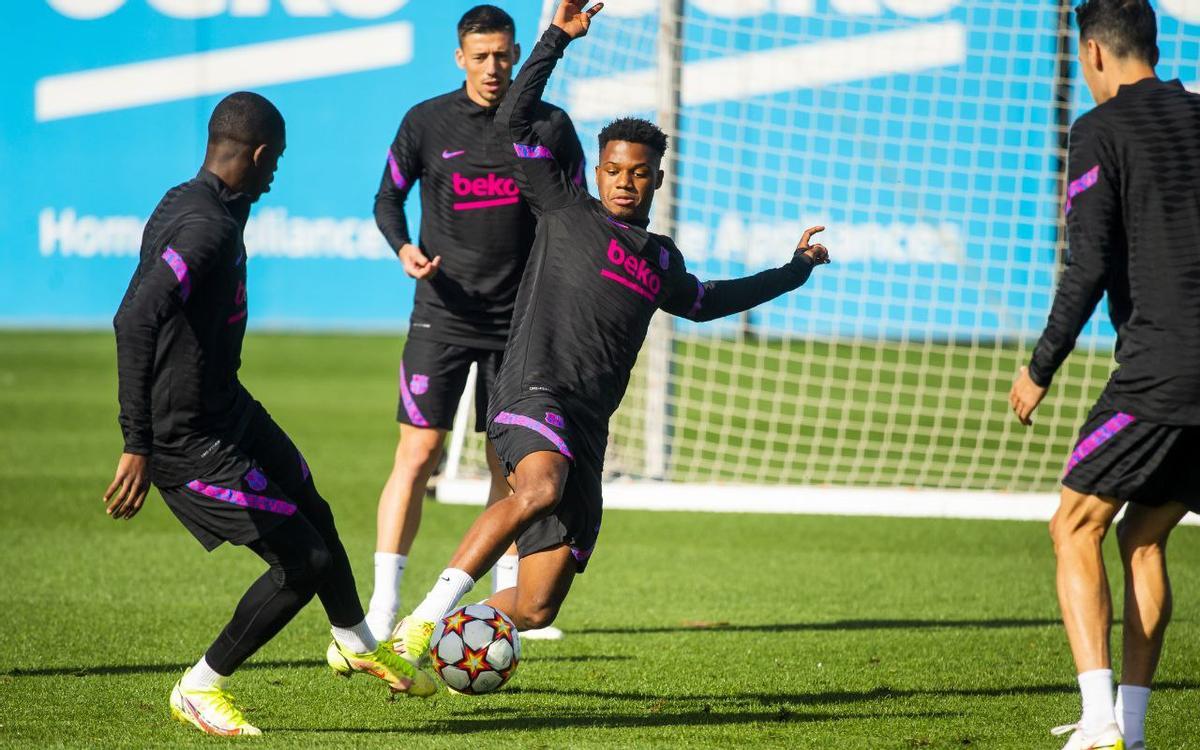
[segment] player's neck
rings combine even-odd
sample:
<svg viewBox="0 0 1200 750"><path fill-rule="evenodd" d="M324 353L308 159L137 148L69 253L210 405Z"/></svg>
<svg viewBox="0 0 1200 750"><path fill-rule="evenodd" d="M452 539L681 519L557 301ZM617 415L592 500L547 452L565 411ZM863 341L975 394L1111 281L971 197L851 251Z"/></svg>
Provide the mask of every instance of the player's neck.
<svg viewBox="0 0 1200 750"><path fill-rule="evenodd" d="M1119 92L1121 87L1136 84L1147 79L1157 79L1154 68L1141 62L1131 62L1113 69L1110 76L1106 79L1107 98L1115 97Z"/></svg>

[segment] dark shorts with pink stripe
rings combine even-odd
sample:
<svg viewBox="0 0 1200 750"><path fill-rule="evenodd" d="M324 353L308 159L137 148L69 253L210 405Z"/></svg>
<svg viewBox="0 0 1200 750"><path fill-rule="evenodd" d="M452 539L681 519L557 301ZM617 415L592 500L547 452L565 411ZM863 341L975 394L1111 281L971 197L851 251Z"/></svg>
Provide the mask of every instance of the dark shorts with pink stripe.
<svg viewBox="0 0 1200 750"><path fill-rule="evenodd" d="M1141 420L1130 414L1099 405L1092 412L1081 430L1079 439L1068 461L1062 481L1066 487L1085 494L1099 495L1150 506L1158 506L1170 501L1181 502L1194 512L1200 512L1200 426L1165 425Z"/></svg>
<svg viewBox="0 0 1200 750"><path fill-rule="evenodd" d="M180 521L206 549L211 550L226 542L241 545L252 543L284 521L297 514L302 515L309 504L325 504L315 489L307 463L292 441L260 405L255 404L240 439L217 445L197 466L195 478L182 485L158 488L165 502Z"/></svg>
<svg viewBox="0 0 1200 750"><path fill-rule="evenodd" d="M576 423L552 397L539 395L527 397L499 411L489 424L487 434L507 474L511 474L525 456L541 451L555 451L565 456L571 463L562 496L551 514L530 526L515 540L521 557L564 544L569 546L579 573L583 572L594 549L602 521L602 479L604 450L607 440L606 430Z"/></svg>
<svg viewBox="0 0 1200 750"><path fill-rule="evenodd" d="M399 402L397 412L398 422L416 427L451 430L472 362L478 364L474 398L475 410L475 431L485 431L487 407L502 359L503 351L462 346L409 336L405 343L399 374Z"/></svg>

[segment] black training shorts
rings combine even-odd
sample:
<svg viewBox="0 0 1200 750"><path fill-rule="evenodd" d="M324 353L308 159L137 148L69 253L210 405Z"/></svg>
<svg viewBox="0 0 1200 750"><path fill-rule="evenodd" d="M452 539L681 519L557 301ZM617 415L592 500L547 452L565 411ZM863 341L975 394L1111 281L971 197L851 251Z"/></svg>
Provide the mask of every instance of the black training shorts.
<svg viewBox="0 0 1200 750"><path fill-rule="evenodd" d="M1062 482L1067 488L1086 494L1099 495L1149 506L1158 506L1170 501L1183 502L1192 512L1200 512L1200 426L1165 425L1141 420L1130 414L1099 405L1092 410L1080 433L1080 437L1069 459Z"/></svg>
<svg viewBox="0 0 1200 750"><path fill-rule="evenodd" d="M499 411L489 424L487 434L507 474L511 474L523 458L534 452L557 451L570 460L571 464L561 498L551 514L528 527L515 541L521 557L565 543L569 546L579 573L583 572L594 549L600 528L602 515L602 481L604 450L607 439L606 430L575 422L552 396L538 395L526 397Z"/></svg>
<svg viewBox="0 0 1200 750"><path fill-rule="evenodd" d="M485 431L487 405L498 374L503 351L469 347L410 337L405 342L399 374L399 402L396 419L401 423L424 428L451 430L456 411L465 386L471 362L478 362L478 372L475 389L475 431Z"/></svg>
<svg viewBox="0 0 1200 750"><path fill-rule="evenodd" d="M158 488L169 508L206 549L212 550L224 542L243 545L253 542L293 515L303 514L308 498L316 497L308 465L292 441L259 404L250 406L251 412L242 437L236 441L216 443L193 479L182 485Z"/></svg>

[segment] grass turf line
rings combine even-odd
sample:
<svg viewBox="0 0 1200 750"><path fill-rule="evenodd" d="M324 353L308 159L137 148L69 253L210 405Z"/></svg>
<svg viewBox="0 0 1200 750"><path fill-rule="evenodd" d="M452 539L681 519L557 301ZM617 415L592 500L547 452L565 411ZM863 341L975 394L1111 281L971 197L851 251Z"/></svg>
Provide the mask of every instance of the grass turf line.
<svg viewBox="0 0 1200 750"><path fill-rule="evenodd" d="M611 511L589 572L578 580L560 619L567 641L525 643L525 658L510 686L490 697L385 702L383 686L361 676L346 684L329 676L321 660L329 633L318 604L311 605L237 675L231 688L266 734L255 746L461 747L466 744L542 747L752 746L846 748L1058 748L1045 729L1075 719L1079 703L1053 593L1052 558L1043 525L1034 523L787 516L731 516ZM7 573L0 594L0 744L7 746L211 746L212 740L169 720L166 701L170 686L208 644L262 564L243 550L226 547L207 557L152 493L146 509L130 523L107 520L99 500L119 452L112 340L107 334L0 333L0 564ZM369 594L374 506L394 450L394 370L401 342L383 337L252 336L247 341L244 380L303 448L323 492L333 504L365 598ZM1199 747L1194 720L1200 656L1191 646L1200 634L1200 529L1182 528L1171 548L1177 607L1148 721L1151 742L1160 747ZM430 504L404 586L405 604L412 606L446 560L475 510Z"/></svg>

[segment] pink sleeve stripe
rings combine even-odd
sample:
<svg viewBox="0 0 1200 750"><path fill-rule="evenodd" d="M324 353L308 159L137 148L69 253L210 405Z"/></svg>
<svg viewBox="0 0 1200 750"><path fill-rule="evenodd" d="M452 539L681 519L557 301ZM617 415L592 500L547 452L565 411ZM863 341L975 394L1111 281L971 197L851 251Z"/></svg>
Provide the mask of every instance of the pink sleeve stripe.
<svg viewBox="0 0 1200 750"><path fill-rule="evenodd" d="M185 303L190 295L190 281L189 270L185 262L178 252L168 246L161 256L171 269L179 282L181 298Z"/></svg>
<svg viewBox="0 0 1200 750"><path fill-rule="evenodd" d="M388 165L392 181L397 189L402 190L408 185L408 181L402 173L393 153L389 149L387 157Z"/></svg>

